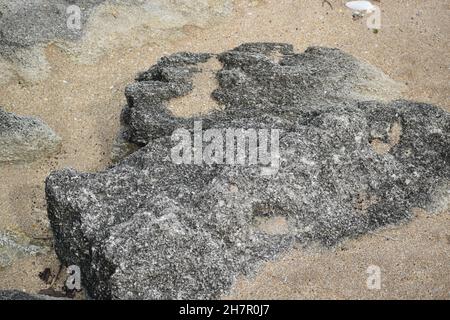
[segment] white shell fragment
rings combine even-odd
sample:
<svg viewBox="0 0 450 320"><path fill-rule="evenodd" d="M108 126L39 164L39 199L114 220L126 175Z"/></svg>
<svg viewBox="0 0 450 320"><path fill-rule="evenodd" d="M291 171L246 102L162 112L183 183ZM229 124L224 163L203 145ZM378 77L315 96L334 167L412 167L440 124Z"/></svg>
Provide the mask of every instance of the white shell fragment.
<svg viewBox="0 0 450 320"><path fill-rule="evenodd" d="M354 11L363 12L361 11L371 12L375 10L375 7L371 2L367 1L350 1L345 4L345 6Z"/></svg>

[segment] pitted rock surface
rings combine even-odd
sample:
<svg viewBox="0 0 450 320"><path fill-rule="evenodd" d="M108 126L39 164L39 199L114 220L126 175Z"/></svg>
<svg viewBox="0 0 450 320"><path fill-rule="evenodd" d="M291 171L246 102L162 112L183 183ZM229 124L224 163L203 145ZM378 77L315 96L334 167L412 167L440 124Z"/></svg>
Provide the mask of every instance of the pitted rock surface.
<svg viewBox="0 0 450 320"><path fill-rule="evenodd" d="M0 106L0 164L3 162L30 162L52 154L58 151L61 143L61 138L46 124L39 118L27 116L21 116L5 111Z"/></svg>
<svg viewBox="0 0 450 320"><path fill-rule="evenodd" d="M261 262L274 258L297 244L332 246L349 237L354 237L386 225L411 220L414 206L438 211L448 204L450 114L435 106L401 100L386 102L398 96L400 87L379 70L336 49L314 47L297 54L289 44L252 43L218 55L182 53L163 58L125 89L128 103L123 112L122 140L135 144L139 149L101 173L80 173L72 169L55 172L48 177L46 187L49 215L55 238L56 252L64 264L81 266L83 284L94 299L189 299L216 298L228 291L238 275L251 274ZM260 165L248 166L176 164L171 160L172 132L180 127L193 131L195 121L201 120L203 128L234 128L279 129L280 168L274 175L262 175ZM217 74L218 88L211 94L223 108L201 116L182 118L174 116L167 107L170 100L189 94L193 88L192 75L202 71L198 65L215 56L224 66ZM374 146L378 143L388 145L381 154Z"/></svg>
<svg viewBox="0 0 450 320"><path fill-rule="evenodd" d="M216 23L223 17L230 15L234 4L232 0L71 0L0 0L0 79L0 83L7 83L12 80L23 82L33 82L44 79L52 72L46 48L56 47L62 48L69 57L80 63L95 63L104 53L110 53L113 48L135 46L150 38L156 41L164 41L181 30L185 26L204 27L211 23ZM146 35L141 39L141 33Z"/></svg>

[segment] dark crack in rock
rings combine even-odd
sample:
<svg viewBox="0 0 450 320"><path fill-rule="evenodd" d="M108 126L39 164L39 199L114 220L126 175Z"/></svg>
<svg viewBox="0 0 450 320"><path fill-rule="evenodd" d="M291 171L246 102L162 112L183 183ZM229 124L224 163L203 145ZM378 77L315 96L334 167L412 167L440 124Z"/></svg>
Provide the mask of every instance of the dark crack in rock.
<svg viewBox="0 0 450 320"><path fill-rule="evenodd" d="M61 143L60 137L40 119L34 117L24 116L20 116L4 111L0 106L0 162L30 162L42 157L50 155L58 151Z"/></svg>
<svg viewBox="0 0 450 320"><path fill-rule="evenodd" d="M113 166L100 173L82 173L69 169L51 173L46 182L48 212L55 238L56 251L63 264L81 266L83 284L92 297L102 299L187 299L216 298L228 291L238 275L249 275L262 262L275 257L295 244L332 246L346 238L357 236L386 225L411 220L413 207L441 209L448 204L449 154L449 114L435 106L401 100L384 102L397 96L399 87L380 71L336 49L313 47L298 55L288 44L257 43L244 45L219 55L182 53L163 58L125 89L128 103L123 112L123 139L136 145L139 149ZM279 129L280 166L278 172L265 176L260 165L234 166L223 164L175 164L171 158L171 150L175 143L170 139L174 129L185 128L191 132L200 119L204 128L232 128ZM198 118L176 118L167 108L169 100L189 95L193 88L192 75L200 71L197 65L215 56L224 66L217 73L218 87L212 94L222 107ZM381 153L377 148L377 144L385 147Z"/></svg>

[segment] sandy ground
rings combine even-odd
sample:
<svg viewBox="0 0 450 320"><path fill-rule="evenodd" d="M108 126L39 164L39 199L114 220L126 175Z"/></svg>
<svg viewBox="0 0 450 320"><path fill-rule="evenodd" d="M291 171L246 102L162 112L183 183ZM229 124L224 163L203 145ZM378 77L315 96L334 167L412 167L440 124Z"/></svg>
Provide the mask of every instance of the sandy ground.
<svg viewBox="0 0 450 320"><path fill-rule="evenodd" d="M146 42L135 35L142 43L141 47L111 49L93 65L78 64L56 45L49 45L45 51L52 71L47 79L32 84L21 81L0 86L0 103L6 110L41 117L63 138L62 150L57 156L28 165L3 165L0 169L0 230L11 230L39 239L49 237L45 208L44 181L50 171L68 166L83 171L96 171L108 165L113 141L118 131L120 111L125 102L123 93L125 85L132 82L136 73L149 67L162 55L178 51L221 52L245 42L262 41L289 42L300 52L313 44L340 48L380 68L392 78L406 85L405 98L433 103L450 111L450 0L405 0L376 2L382 9L382 25L379 33L374 33L365 27L365 19L354 21L341 0L329 0L333 8L319 0L266 0L262 1L236 1L232 15L205 27L183 26L175 38L153 38ZM450 217L448 210L436 215L421 214L411 223L350 240L333 250L295 248L277 261L268 263L253 279L240 279L229 297L240 298L450 298ZM49 287L37 275L47 266L56 272L59 263L53 254L23 259L0 271L0 288L12 288L33 292ZM381 268L381 290L369 290L366 285L367 269L371 264ZM195 107L192 112L201 112L202 108Z"/></svg>
<svg viewBox="0 0 450 320"><path fill-rule="evenodd" d="M440 215L430 215L420 212L414 221L406 225L393 227L367 235L362 238L348 241L332 250L315 248L293 250L275 262L267 263L257 275L249 279L239 279L232 293L225 298L230 299L375 299L450 299L449 257L450 235L450 218L444 214ZM379 287L369 286L373 267L380 268Z"/></svg>

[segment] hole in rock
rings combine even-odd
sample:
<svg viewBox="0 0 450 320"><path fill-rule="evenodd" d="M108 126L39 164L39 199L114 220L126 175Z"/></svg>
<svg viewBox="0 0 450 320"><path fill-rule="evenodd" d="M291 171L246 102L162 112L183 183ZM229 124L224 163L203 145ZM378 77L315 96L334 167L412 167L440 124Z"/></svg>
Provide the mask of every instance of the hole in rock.
<svg viewBox="0 0 450 320"><path fill-rule="evenodd" d="M255 224L256 228L263 232L267 234L274 235L281 235L289 233L289 226L286 218L282 216L272 216L270 217L256 217L255 220Z"/></svg>
<svg viewBox="0 0 450 320"><path fill-rule="evenodd" d="M392 148L393 147L399 143L402 129L400 123L396 122L394 123L393 123L389 131L388 136L389 136L388 143L384 143L384 142L377 138L373 139L370 143L373 150L377 153L381 155L387 154Z"/></svg>
<svg viewBox="0 0 450 320"><path fill-rule="evenodd" d="M213 57L204 63L198 64L199 71L193 75L193 90L187 95L170 100L168 104L168 108L176 117L188 117L205 114L211 111L222 109L218 103L212 96L213 91L218 88L218 82L216 78L216 73L222 69L222 65L219 60Z"/></svg>

